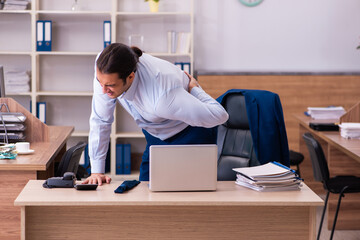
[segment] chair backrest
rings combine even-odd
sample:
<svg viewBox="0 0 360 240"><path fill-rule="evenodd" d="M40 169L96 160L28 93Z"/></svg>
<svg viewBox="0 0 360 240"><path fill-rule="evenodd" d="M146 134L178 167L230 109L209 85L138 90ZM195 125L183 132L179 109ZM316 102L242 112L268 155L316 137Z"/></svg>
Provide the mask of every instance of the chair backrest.
<svg viewBox="0 0 360 240"><path fill-rule="evenodd" d="M317 182L318 181L325 183L329 178L329 171L326 159L321 146L317 140L313 137L311 133L306 133L302 136L305 142L309 152L313 170L314 178Z"/></svg>
<svg viewBox="0 0 360 240"><path fill-rule="evenodd" d="M79 166L79 163L81 155L85 148L87 144L86 142L79 142L74 146L68 149L63 156L60 162L57 170L55 176L59 177L63 176L65 172L72 172L76 174Z"/></svg>
<svg viewBox="0 0 360 240"><path fill-rule="evenodd" d="M246 110L245 97L240 93L232 93L227 95L223 102L223 106L229 115L228 121L218 127L218 136L217 140L218 150L218 180L223 181L236 180L236 173L231 169L235 168L259 165L253 147L253 142L250 131L248 118Z"/></svg>

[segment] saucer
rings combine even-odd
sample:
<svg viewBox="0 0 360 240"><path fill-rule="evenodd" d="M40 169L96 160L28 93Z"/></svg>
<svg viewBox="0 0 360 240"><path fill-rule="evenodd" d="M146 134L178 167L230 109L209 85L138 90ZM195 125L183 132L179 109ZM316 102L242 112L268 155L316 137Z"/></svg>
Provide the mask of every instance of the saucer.
<svg viewBox="0 0 360 240"><path fill-rule="evenodd" d="M27 151L17 151L18 154L30 154L34 152L34 150L30 149Z"/></svg>

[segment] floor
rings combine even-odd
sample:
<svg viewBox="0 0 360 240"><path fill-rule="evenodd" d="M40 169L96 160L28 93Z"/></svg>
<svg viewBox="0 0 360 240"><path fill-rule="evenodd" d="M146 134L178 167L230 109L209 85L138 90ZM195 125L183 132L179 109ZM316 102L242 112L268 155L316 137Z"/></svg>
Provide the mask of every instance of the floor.
<svg viewBox="0 0 360 240"><path fill-rule="evenodd" d="M355 231L353 230L337 230L335 229L333 240L360 240L360 230ZM320 240L330 240L331 230L328 230L326 225L327 221L327 215L326 213L320 237ZM318 232L318 227L320 223L322 211L323 209L322 207L318 207L317 210L317 214L316 218L317 222L317 227L316 231ZM325 201L325 196L319 196L322 197ZM340 210L341 212L341 207Z"/></svg>

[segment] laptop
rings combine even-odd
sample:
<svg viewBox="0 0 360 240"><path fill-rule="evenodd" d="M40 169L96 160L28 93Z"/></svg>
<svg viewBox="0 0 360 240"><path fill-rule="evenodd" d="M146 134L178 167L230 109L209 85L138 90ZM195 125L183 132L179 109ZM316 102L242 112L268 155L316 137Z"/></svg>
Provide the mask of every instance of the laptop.
<svg viewBox="0 0 360 240"><path fill-rule="evenodd" d="M217 180L217 145L213 144L208 145L154 145L150 146L150 174L149 189L152 191L212 191L216 190Z"/></svg>

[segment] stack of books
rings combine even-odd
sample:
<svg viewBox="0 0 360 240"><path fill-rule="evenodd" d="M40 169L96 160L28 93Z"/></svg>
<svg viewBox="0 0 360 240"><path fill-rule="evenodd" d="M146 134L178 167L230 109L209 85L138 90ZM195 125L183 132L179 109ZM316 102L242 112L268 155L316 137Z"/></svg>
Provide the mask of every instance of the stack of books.
<svg viewBox="0 0 360 240"><path fill-rule="evenodd" d="M191 40L191 36L190 32L181 32L169 31L168 34L168 53L188 54L189 52L190 54Z"/></svg>
<svg viewBox="0 0 360 240"><path fill-rule="evenodd" d="M233 169L237 174L236 184L245 187L258 191L279 191L300 190L302 184L302 180L295 172L295 171L277 162L271 162L266 164L254 167L236 168Z"/></svg>
<svg viewBox="0 0 360 240"><path fill-rule="evenodd" d="M342 123L339 125L340 129L340 133L342 137L347 138L360 139L360 123L356 123L346 122L347 123Z"/></svg>
<svg viewBox="0 0 360 240"><path fill-rule="evenodd" d="M340 107L308 107L308 114L314 119L339 119L342 115L346 113L345 109L343 107L339 106Z"/></svg>

